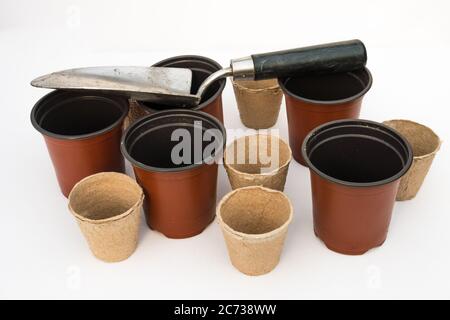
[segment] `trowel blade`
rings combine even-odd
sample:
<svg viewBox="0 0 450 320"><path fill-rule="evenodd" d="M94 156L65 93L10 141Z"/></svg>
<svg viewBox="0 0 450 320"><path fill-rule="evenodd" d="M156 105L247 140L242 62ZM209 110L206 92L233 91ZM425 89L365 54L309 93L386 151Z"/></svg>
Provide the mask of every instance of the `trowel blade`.
<svg viewBox="0 0 450 320"><path fill-rule="evenodd" d="M147 67L109 67L90 67L65 70L49 74L35 79L31 83L34 87L71 90L92 90L112 92L125 95L131 98L142 101L149 101L157 103L183 107L185 105L195 105L199 103L200 98L195 95L191 94L192 76L192 70L183 68Z"/></svg>

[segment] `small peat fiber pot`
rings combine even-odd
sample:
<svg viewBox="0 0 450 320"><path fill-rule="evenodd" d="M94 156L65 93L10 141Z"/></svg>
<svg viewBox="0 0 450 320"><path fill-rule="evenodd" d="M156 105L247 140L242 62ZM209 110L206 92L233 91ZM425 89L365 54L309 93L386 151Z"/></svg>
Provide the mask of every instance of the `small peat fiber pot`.
<svg viewBox="0 0 450 320"><path fill-rule="evenodd" d="M195 94L200 86L207 77L213 73L222 69L221 65L215 61L206 57L191 55L186 55L182 56L178 56L161 61L152 66L155 67L188 68L192 70L192 82L191 93ZM199 105L190 109L205 112L217 118L223 123L222 93L225 87L226 81L227 80L223 79L213 84L205 93ZM163 110L176 109L176 107L161 105L153 103L130 100L130 110L128 122L132 123L143 116L156 113Z"/></svg>
<svg viewBox="0 0 450 320"><path fill-rule="evenodd" d="M256 134L258 135L245 136L233 141L226 149L224 153L224 165L233 190L244 187L251 186L261 186L281 191L284 190L290 162L292 157L291 151L287 143L275 136L270 135Z"/></svg>
<svg viewBox="0 0 450 320"><path fill-rule="evenodd" d="M411 145L414 157L413 159L413 163L409 171L401 178L399 188L397 193L396 200L400 201L409 200L415 197L419 191L428 172L432 164L434 158L436 154L440 149L441 141L438 135L434 133L431 129L421 124L407 120L391 120L383 122L383 123L399 132Z"/></svg>
<svg viewBox="0 0 450 320"><path fill-rule="evenodd" d="M73 186L83 178L96 173L109 171L124 172L124 160L120 151L120 144L123 122L128 112L128 103L125 98L99 93L88 92L90 93L72 92L56 90L46 95L37 102L31 112L31 122L36 129L43 134L56 174L62 193L67 197Z"/></svg>
<svg viewBox="0 0 450 320"><path fill-rule="evenodd" d="M144 195L140 186L131 178L123 174L111 172L94 174L78 182L69 195L69 208L76 219L87 241L92 252L97 258L106 262L118 262L126 259L133 254L137 246L141 211Z"/></svg>
<svg viewBox="0 0 450 320"><path fill-rule="evenodd" d="M305 137L309 132L318 126L334 120L359 118L362 101L364 96L372 86L372 77L368 69L365 68L354 71L343 73L316 75L304 75L296 77L291 77L279 79L280 86L285 94L285 98L288 122L289 137L289 141L293 154L294 159L302 165L306 165L305 161L302 156L301 148Z"/></svg>
<svg viewBox="0 0 450 320"><path fill-rule="evenodd" d="M360 255L371 249L382 245L386 239L400 179L408 170L412 163L412 151L407 141L395 131L380 123L364 120L350 120L333 121L320 126L307 135L302 148L303 156L310 169L313 205L314 228L317 236L322 239L328 248L337 252L350 255Z"/></svg>
<svg viewBox="0 0 450 320"><path fill-rule="evenodd" d="M254 186L235 190L224 197L219 204L217 210L218 221L221 226L232 264L242 273L253 276L263 275L269 273L278 265L290 223L293 218L293 209L288 197L281 192L263 187Z"/></svg>
<svg viewBox="0 0 450 320"><path fill-rule="evenodd" d="M226 138L225 128L215 117L203 112L180 109L163 111L143 118L137 121L128 128L122 139L121 148L125 157L132 163L137 181L143 188L147 199L144 203L147 222L150 228L158 231L170 238L187 238L199 234L214 220L217 189L218 162L222 156Z"/></svg>
<svg viewBox="0 0 450 320"><path fill-rule="evenodd" d="M247 127L255 129L265 129L274 126L278 118L283 94L276 79L270 79L266 80L253 81L241 80L232 80L233 87L239 112L242 123Z"/></svg>

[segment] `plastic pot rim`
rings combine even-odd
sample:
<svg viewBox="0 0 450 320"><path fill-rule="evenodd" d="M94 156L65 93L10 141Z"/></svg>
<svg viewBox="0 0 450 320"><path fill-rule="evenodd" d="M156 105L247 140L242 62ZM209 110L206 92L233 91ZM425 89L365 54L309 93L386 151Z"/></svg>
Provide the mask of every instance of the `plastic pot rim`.
<svg viewBox="0 0 450 320"><path fill-rule="evenodd" d="M129 176L125 174L114 172L102 172L95 174L91 175L79 181L72 189L68 197L68 204L69 210L76 219L94 224L103 224L108 222L117 221L127 217L138 208L142 205L145 197L144 193L140 185L133 179ZM122 213L109 218L101 219L91 219L80 215L72 208L71 203L71 198L76 187L82 183L93 178L99 177L104 175L109 175L124 176L127 178L137 186L141 192L139 193L141 194L139 200L128 209Z"/></svg>
<svg viewBox="0 0 450 320"><path fill-rule="evenodd" d="M233 140L230 144L225 147L224 152L223 163L226 168L238 174L243 176L254 177L265 177L274 175L286 167L289 166L292 160L292 151L288 143L278 136L267 134L261 134L257 133L259 134L246 135ZM273 138L277 138L279 140L287 146L289 152L289 156L287 160L284 164L279 166L275 169L269 172L259 173L250 173L238 170L231 165L226 161L226 152L227 148L236 142L237 140L248 137L252 137L253 136L265 136Z"/></svg>
<svg viewBox="0 0 450 320"><path fill-rule="evenodd" d="M80 96L87 97L100 97L105 98L109 100L113 103L117 105L123 111L121 117L112 124L103 129L99 130L89 133L77 135L67 135L54 133L47 130L42 127L38 122L36 118L36 114L42 103L49 98L58 94L63 93L73 93L76 91L57 90L53 90L42 97L37 101L33 107L30 115L30 119L32 124L35 129L45 136L61 140L81 140L90 138L102 135L111 131L120 125L128 114L129 108L128 99L117 96L110 95L99 92L86 92L86 94L80 93ZM113 97L118 100L112 99ZM76 99L74 96L72 99Z"/></svg>
<svg viewBox="0 0 450 320"><path fill-rule="evenodd" d="M170 168L165 168L150 166L138 161L131 156L126 147L126 139L129 133L136 128L152 118L170 117L172 115L178 116L183 113L193 115L201 116L213 122L222 133L223 141L220 149L216 151L216 156L225 149L226 141L226 130L223 124L215 117L207 113L200 111L188 109L170 109L151 114L139 119L127 128L123 134L121 139L120 148L123 155L132 165L144 170L152 172L182 172L194 169L206 165L211 165L206 162L210 162L214 163L214 157L209 157L200 163L195 163L185 166Z"/></svg>
<svg viewBox="0 0 450 320"><path fill-rule="evenodd" d="M217 207L216 211L216 215L219 223L225 230L236 238L240 240L246 240L255 241L268 240L275 237L279 235L281 231L285 229L289 226L293 219L293 213L294 211L293 206L290 200L283 192L276 190L267 188L260 186L249 186L247 187L239 188L232 191L227 194L222 198ZM283 198L287 200L290 209L288 219L279 227L269 232L260 234L250 234L242 232L237 231L232 228L226 223L222 219L221 209L225 202L232 197L237 193L243 190L253 190L259 190L270 193L280 194Z"/></svg>
<svg viewBox="0 0 450 320"><path fill-rule="evenodd" d="M178 56L170 57L160 61L152 65L152 67L162 67L168 63L177 62L183 60L195 60L199 61L206 62L217 67L217 71L224 68L216 61L210 58L198 55L180 55ZM199 104L193 108L189 108L189 110L200 111L207 106L217 99L222 93L225 87L226 83L226 79L222 79L217 82L220 84L219 88L215 94L205 101L203 101ZM137 100L138 103L144 108L150 110L154 110L157 112L163 111L161 110L153 109L141 101ZM176 110L174 109L167 109L170 110Z"/></svg>
<svg viewBox="0 0 450 320"><path fill-rule="evenodd" d="M412 149L408 141L403 136L393 129L384 124L375 121L360 119L342 119L325 123L312 130L305 138L302 145L302 155L307 165L307 167L320 177L336 184L351 187L374 187L388 184L400 179L404 175L408 172L413 162L413 156ZM388 178L382 180L371 182L353 182L341 180L328 175L324 173L314 166L310 160L306 149L310 138L323 128L334 124L347 123L345 122L361 123L365 123L384 128L388 131L394 133L399 140L404 143L408 154L408 158L402 169L394 175Z"/></svg>
<svg viewBox="0 0 450 320"><path fill-rule="evenodd" d="M364 96L370 89L373 83L373 78L368 68L365 66L363 70L368 74L368 82L363 90L356 94L352 96L346 98L335 100L321 100L309 99L295 94L286 88L285 82L294 77L279 78L278 81L279 85L282 90L284 94L301 101L312 104L323 105L336 105L348 103ZM351 73L354 71L344 72L345 73ZM358 70L353 70L356 71Z"/></svg>

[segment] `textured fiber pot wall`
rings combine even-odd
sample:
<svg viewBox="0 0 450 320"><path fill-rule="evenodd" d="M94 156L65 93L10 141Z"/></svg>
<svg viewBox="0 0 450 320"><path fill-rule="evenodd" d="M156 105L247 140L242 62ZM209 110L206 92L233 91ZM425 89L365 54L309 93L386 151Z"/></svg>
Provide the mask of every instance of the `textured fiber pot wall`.
<svg viewBox="0 0 450 320"><path fill-rule="evenodd" d="M245 274L254 276L266 274L274 269L279 263L284 243L288 232L288 228L293 218L293 208L290 201L284 193L258 186L252 186L237 189L229 193L222 199L217 208L218 221L221 226L232 264L240 271Z"/></svg>
<svg viewBox="0 0 450 320"><path fill-rule="evenodd" d="M192 55L185 55L166 59L155 64L152 66L160 67L190 68L193 72L192 87L191 93L195 93L201 84L208 76L223 68L220 64L213 60L205 57ZM191 110L203 111L217 118L223 123L222 93L225 87L226 80L222 79L207 89L200 104ZM145 115L152 114L163 110L174 109L178 107L171 107L152 103L133 101L131 101L130 109L129 122L131 123Z"/></svg>
<svg viewBox="0 0 450 320"><path fill-rule="evenodd" d="M278 137L270 135L257 134L257 135L246 136L236 139L225 149L224 156L224 164L231 186L233 190L244 187L251 186L261 186L281 191L283 191L285 186L289 167L292 157L292 153L287 143Z"/></svg>
<svg viewBox="0 0 450 320"><path fill-rule="evenodd" d="M137 246L141 216L141 209L144 196L141 188L135 180L124 174L112 172L103 172L85 178L76 184L69 195L69 208L76 220L94 255L101 260L108 262L117 262L127 259L135 250Z"/></svg>
<svg viewBox="0 0 450 320"><path fill-rule="evenodd" d="M441 146L441 141L438 135L431 129L421 124L408 120L390 120L382 123L396 130L406 138L411 146L414 154L413 163L410 169L405 176L402 177L396 199L399 201L409 200L415 197L419 191L425 179L435 157Z"/></svg>
<svg viewBox="0 0 450 320"><path fill-rule="evenodd" d="M250 80L246 81L242 80L231 80L233 87L240 117L243 124L247 127L255 129L265 129L274 126L277 121L283 94L276 79L270 79L266 80L254 81Z"/></svg>
<svg viewBox="0 0 450 320"><path fill-rule="evenodd" d="M321 75L306 75L279 79L279 83L285 95L289 135L289 141L293 154L294 159L302 165L306 165L301 152L302 144L306 135L312 130L318 126L333 120L357 118L359 117L362 102L364 96L370 88L372 84L372 78L368 68L344 73Z"/></svg>
<svg viewBox="0 0 450 320"><path fill-rule="evenodd" d="M209 164L211 159L207 159L191 164L174 164L171 155L173 148L178 142L170 140L174 130L181 129L193 130L194 121L201 121L202 130L211 129L218 129L222 137L214 141L216 142L215 156L221 157L226 138L224 126L215 118L208 114L202 112L186 110L171 110L160 112L143 118L134 123L127 131L124 136L121 144L123 154L133 165L137 181L143 187L146 197L144 205L148 227L161 232L169 238L186 238L199 234L214 220L216 200L218 166L216 162ZM203 155L205 144L200 149Z"/></svg>
<svg viewBox="0 0 450 320"><path fill-rule="evenodd" d="M122 132L122 123L128 111L128 104L126 99L119 97L98 93L81 93L60 91L56 90L48 94L38 101L31 112L31 120L34 127L43 134L56 174L62 193L67 197L75 184L82 179L90 175L100 172L124 172L124 160L120 152L120 143Z"/></svg>
<svg viewBox="0 0 450 320"><path fill-rule="evenodd" d="M412 162L412 151L406 140L393 130L384 125L375 122L363 120L341 120L328 123L313 130L305 139L303 146L303 155L310 169L313 205L314 228L317 236L322 239L328 248L334 251L351 255L358 255L383 244L386 239L400 179L410 167Z"/></svg>

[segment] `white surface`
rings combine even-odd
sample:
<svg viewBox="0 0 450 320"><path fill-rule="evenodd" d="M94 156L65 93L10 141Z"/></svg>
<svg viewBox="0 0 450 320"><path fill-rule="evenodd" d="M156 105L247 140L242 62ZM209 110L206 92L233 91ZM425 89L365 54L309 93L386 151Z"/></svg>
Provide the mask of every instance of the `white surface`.
<svg viewBox="0 0 450 320"><path fill-rule="evenodd" d="M0 101L2 116L1 162L0 283L0 298L219 298L247 299L269 298L450 298L450 283L449 126L450 22L448 1L253 1L120 1L2 0L0 4ZM29 82L35 77L55 70L88 65L149 65L163 58L183 54L198 54L210 57L226 65L230 59L254 53L353 38L361 38L369 49L369 66L375 81L363 104L362 117L379 121L395 118L405 118L418 121L430 126L443 138L444 144L417 198L411 201L396 204L389 235L384 246L359 257L350 257L330 252L313 234L308 170L294 162L291 166L286 191L294 204L295 218L289 233L281 263L276 270L267 276L252 278L242 275L230 265L218 224L214 223L201 235L187 240L169 240L143 226L138 250L129 260L118 264L104 264L92 256L74 220L67 210L67 201L60 193L42 137L30 126L29 113L33 105L46 91L30 87ZM241 128L230 82L223 93L226 127ZM220 197L231 190L225 174L221 168L219 187ZM283 137L288 138L284 105L277 125Z"/></svg>

